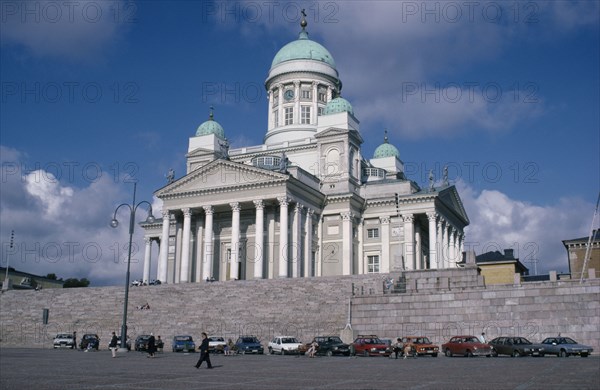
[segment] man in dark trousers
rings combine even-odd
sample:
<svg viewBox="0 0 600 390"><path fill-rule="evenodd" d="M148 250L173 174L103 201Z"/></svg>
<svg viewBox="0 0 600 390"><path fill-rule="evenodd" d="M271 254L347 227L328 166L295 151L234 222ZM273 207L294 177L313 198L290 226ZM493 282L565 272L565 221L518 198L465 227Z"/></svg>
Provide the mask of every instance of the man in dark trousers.
<svg viewBox="0 0 600 390"><path fill-rule="evenodd" d="M147 343L147 348L148 356L146 357L151 357L153 358L156 351L155 339L153 335L153 333L151 333Z"/></svg>
<svg viewBox="0 0 600 390"><path fill-rule="evenodd" d="M210 360L209 353L209 343L207 335L205 332L202 332L202 341L200 347L199 346L201 355L199 359L195 366L197 369L201 366L202 362L206 361L208 370L213 368Z"/></svg>

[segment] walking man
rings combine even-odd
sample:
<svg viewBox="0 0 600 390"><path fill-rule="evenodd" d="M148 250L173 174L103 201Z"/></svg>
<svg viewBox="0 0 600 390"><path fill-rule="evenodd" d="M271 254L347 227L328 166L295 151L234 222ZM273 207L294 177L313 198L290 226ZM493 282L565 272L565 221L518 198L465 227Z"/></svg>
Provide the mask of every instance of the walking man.
<svg viewBox="0 0 600 390"><path fill-rule="evenodd" d="M112 358L116 358L116 353L118 340L116 335L115 332L112 332L112 336L111 340L109 344L109 348L111 349L112 354Z"/></svg>
<svg viewBox="0 0 600 390"><path fill-rule="evenodd" d="M156 351L155 336L154 338L153 333L151 333L147 343L147 348L148 356L146 357L151 357L153 358Z"/></svg>
<svg viewBox="0 0 600 390"><path fill-rule="evenodd" d="M202 341L200 347L199 346L201 355L199 359L195 366L197 369L201 366L202 362L206 361L207 365L207 369L211 369L213 368L210 360L209 353L209 343L206 332L202 332Z"/></svg>

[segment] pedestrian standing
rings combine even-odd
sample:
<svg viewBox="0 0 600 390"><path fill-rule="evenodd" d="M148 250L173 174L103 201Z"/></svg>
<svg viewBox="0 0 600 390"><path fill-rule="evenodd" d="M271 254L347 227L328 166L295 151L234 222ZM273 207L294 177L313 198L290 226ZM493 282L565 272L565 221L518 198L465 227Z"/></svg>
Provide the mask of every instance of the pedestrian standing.
<svg viewBox="0 0 600 390"><path fill-rule="evenodd" d="M481 343L484 343L485 345L486 341L485 336L485 332L482 332L480 338Z"/></svg>
<svg viewBox="0 0 600 390"><path fill-rule="evenodd" d="M147 346L148 358L152 357L153 358L156 351L156 347L155 338L153 335L153 333L151 333L147 343Z"/></svg>
<svg viewBox="0 0 600 390"><path fill-rule="evenodd" d="M111 349L112 354L112 358L116 358L116 353L118 340L116 335L115 332L112 332L112 336L111 340L109 344L109 349Z"/></svg>
<svg viewBox="0 0 600 390"><path fill-rule="evenodd" d="M76 331L73 331L73 340L74 346L73 344L73 349L76 350L78 349L77 342L77 340Z"/></svg>
<svg viewBox="0 0 600 390"><path fill-rule="evenodd" d="M207 335L205 332L202 332L202 341L200 347L199 346L201 355L199 359L195 366L197 369L201 366L202 362L206 361L207 365L207 369L211 369L213 368L210 360L209 353L209 343Z"/></svg>

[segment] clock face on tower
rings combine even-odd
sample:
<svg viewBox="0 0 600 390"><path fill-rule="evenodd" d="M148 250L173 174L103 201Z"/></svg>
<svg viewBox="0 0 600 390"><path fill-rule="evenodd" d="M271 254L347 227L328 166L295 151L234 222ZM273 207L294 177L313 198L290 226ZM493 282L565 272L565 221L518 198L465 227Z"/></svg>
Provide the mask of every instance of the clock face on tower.
<svg viewBox="0 0 600 390"><path fill-rule="evenodd" d="M284 99L287 101L292 100L294 97L294 91L290 89L291 90L286 90L284 93Z"/></svg>

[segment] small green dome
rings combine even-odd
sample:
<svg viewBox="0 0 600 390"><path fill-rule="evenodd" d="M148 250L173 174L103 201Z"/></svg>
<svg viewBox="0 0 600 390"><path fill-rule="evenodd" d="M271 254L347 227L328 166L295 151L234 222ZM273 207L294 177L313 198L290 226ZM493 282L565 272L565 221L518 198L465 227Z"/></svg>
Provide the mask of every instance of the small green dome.
<svg viewBox="0 0 600 390"><path fill-rule="evenodd" d="M329 101L324 110L324 115L333 114L343 112L348 112L354 116L353 108L351 104L345 99L339 96Z"/></svg>
<svg viewBox="0 0 600 390"><path fill-rule="evenodd" d="M308 33L303 29L300 33L298 39L287 44L278 51L272 62L272 68L280 63L293 60L306 59L320 61L326 63L335 69L335 61L327 49L317 42L308 39Z"/></svg>
<svg viewBox="0 0 600 390"><path fill-rule="evenodd" d="M224 139L225 137L225 133L223 128L218 122L213 119L214 115L211 106L211 112L209 116L209 120L206 121L199 126L196 132L196 136L202 136L212 134L214 134Z"/></svg>
<svg viewBox="0 0 600 390"><path fill-rule="evenodd" d="M380 158L393 157L400 158L400 154L398 149L394 146L388 143L387 130L385 132L384 143L376 148L374 153L373 158Z"/></svg>

